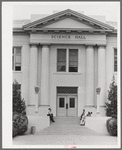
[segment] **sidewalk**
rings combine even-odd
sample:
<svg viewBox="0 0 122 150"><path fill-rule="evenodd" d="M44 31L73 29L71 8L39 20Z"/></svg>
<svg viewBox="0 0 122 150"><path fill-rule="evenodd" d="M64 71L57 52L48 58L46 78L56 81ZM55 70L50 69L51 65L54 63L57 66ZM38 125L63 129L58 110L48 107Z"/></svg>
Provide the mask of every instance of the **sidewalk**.
<svg viewBox="0 0 122 150"><path fill-rule="evenodd" d="M117 137L111 136L107 133L105 135L105 132L97 132L85 126L80 126L79 122L80 122L78 117L67 117L69 118L64 117L60 118L61 117L56 117L55 120L56 121L55 123L51 123L51 126L39 132L34 135L30 134L31 135L26 135L18 136L13 139L13 144L18 145L44 145L48 146L49 145L82 145L80 146L87 145L94 145L98 146L102 145L103 146L107 145L116 146L117 144Z"/></svg>

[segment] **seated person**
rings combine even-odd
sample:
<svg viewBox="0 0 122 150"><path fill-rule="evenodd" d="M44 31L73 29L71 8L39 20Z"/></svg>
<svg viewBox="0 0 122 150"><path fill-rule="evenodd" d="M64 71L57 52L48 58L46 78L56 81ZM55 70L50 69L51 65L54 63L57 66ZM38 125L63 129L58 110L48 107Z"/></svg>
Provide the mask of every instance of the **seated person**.
<svg viewBox="0 0 122 150"><path fill-rule="evenodd" d="M47 116L50 116L50 121L55 122L53 118L53 114L51 112L51 108L49 108L48 111Z"/></svg>
<svg viewBox="0 0 122 150"><path fill-rule="evenodd" d="M91 117L92 112L85 112L85 110L84 108L82 115L81 113L80 121L81 119L80 124L81 126L85 126L86 118L87 116Z"/></svg>
<svg viewBox="0 0 122 150"><path fill-rule="evenodd" d="M83 109L83 113L81 114L80 121L80 125L85 126L85 117L86 119L85 113L85 109Z"/></svg>

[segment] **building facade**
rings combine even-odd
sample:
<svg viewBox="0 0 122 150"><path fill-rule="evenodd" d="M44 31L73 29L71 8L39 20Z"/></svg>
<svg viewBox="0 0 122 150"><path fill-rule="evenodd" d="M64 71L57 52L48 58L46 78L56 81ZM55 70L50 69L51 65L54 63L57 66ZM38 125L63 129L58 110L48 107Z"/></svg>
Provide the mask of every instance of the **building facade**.
<svg viewBox="0 0 122 150"><path fill-rule="evenodd" d="M101 89L99 102L101 107L106 105L104 104L107 100L107 92L113 76L113 74L117 80L117 29L113 26L84 15L69 9L31 22L27 21L23 23L25 21L15 21L13 31L13 81L16 80L20 84L22 96L25 100L27 108L27 114L32 116L35 112L35 105L37 105L39 115L46 115L48 107L51 107L55 116L80 116L84 108L96 108L97 104L97 97L96 88L100 87ZM38 86L39 90L38 94L35 93L35 87ZM17 23L22 25L18 27Z"/></svg>

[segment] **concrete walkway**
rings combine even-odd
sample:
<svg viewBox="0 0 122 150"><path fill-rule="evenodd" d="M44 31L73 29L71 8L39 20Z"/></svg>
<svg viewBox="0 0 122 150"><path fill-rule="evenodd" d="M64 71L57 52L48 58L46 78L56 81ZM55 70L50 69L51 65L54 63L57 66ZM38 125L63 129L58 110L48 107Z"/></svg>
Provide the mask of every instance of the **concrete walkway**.
<svg viewBox="0 0 122 150"><path fill-rule="evenodd" d="M109 134L99 133L85 126L80 126L80 121L78 117L67 117L69 118L63 117L56 117L54 123L51 123L50 127L47 128L33 135L32 134L28 135L18 136L13 139L13 144L22 145L47 145L45 146L52 145L65 145L63 146L70 145L92 145L111 145L116 146L117 144L117 137L110 136Z"/></svg>

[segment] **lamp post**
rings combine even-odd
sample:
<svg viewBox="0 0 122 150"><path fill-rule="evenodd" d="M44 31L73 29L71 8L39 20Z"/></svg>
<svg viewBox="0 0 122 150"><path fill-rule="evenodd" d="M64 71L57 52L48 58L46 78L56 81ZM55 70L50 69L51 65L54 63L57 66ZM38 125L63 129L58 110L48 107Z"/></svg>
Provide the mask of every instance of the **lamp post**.
<svg viewBox="0 0 122 150"><path fill-rule="evenodd" d="M35 89L35 112L38 113L38 97L39 87L37 86L33 89Z"/></svg>
<svg viewBox="0 0 122 150"><path fill-rule="evenodd" d="M100 96L101 88L99 87L96 88L97 98L97 114L100 114Z"/></svg>

